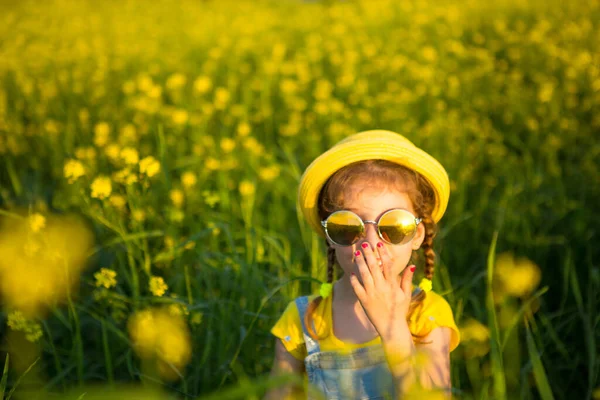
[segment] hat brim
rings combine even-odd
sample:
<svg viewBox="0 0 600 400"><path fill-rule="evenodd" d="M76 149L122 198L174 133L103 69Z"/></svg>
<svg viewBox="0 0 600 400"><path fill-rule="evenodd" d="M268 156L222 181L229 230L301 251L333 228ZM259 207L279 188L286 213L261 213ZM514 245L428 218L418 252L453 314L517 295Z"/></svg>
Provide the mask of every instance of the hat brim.
<svg viewBox="0 0 600 400"><path fill-rule="evenodd" d="M300 181L298 196L298 204L312 229L325 238L318 211L318 200L321 189L330 177L338 170L350 164L361 161L378 159L388 161L405 166L416 171L429 181L434 191L436 199L432 215L433 220L437 222L442 218L447 206L449 195L449 178L443 166L434 158L424 151L418 148L405 138L397 134L388 132L398 137L390 142L388 134L378 140L370 136L340 142L314 160L305 171Z"/></svg>

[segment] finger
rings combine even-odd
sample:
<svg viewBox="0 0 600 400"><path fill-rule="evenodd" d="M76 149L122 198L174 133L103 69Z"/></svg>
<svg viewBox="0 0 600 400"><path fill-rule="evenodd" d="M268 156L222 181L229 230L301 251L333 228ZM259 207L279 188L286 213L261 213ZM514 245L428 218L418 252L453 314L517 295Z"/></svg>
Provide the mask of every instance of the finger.
<svg viewBox="0 0 600 400"><path fill-rule="evenodd" d="M392 277L392 260L383 243L378 241L377 246L377 251L379 255L379 258L383 266L383 270L384 278L389 281L397 277Z"/></svg>
<svg viewBox="0 0 600 400"><path fill-rule="evenodd" d="M361 251L358 249L355 253L355 263L358 269L358 272L363 285L366 292L372 291L374 287L374 283L372 275Z"/></svg>
<svg viewBox="0 0 600 400"><path fill-rule="evenodd" d="M366 301L367 295L366 297L366 292L362 284L361 284L359 280L353 272L350 278L350 282L355 293L360 302L363 303Z"/></svg>
<svg viewBox="0 0 600 400"><path fill-rule="evenodd" d="M384 279L380 264L380 261L377 256L374 252L372 246L367 242L363 242L361 246L363 255L372 277L375 286L379 286L383 283Z"/></svg>
<svg viewBox="0 0 600 400"><path fill-rule="evenodd" d="M412 293L412 287L411 287L414 274L416 267L413 265L406 267L402 276L401 283L401 288L405 294L408 298L410 300Z"/></svg>

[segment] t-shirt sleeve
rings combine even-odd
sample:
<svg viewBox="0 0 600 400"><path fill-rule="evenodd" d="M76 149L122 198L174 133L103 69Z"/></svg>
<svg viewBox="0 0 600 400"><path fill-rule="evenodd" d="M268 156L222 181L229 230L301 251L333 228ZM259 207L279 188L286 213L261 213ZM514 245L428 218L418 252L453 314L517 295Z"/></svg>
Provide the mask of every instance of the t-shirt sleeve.
<svg viewBox="0 0 600 400"><path fill-rule="evenodd" d="M412 333L418 337L423 337L427 335L434 329L438 327L445 327L450 328L451 333L450 344L450 351L453 351L458 345L460 341L460 332L454 320L453 313L447 301L437 293L429 291L426 296L421 307L415 311L415 315L410 318L410 329Z"/></svg>
<svg viewBox="0 0 600 400"><path fill-rule="evenodd" d="M284 346L289 353L297 359L302 360L307 356L306 348L304 341L302 325L297 307L294 300L288 304L288 305L283 313L271 330L272 334L281 340Z"/></svg>

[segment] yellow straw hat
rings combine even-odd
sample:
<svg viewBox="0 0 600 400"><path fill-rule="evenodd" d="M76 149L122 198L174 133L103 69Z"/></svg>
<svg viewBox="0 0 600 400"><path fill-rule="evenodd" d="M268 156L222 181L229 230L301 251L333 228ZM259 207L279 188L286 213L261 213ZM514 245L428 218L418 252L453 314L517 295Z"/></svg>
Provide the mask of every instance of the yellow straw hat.
<svg viewBox="0 0 600 400"><path fill-rule="evenodd" d="M318 200L320 192L325 183L336 171L354 162L375 159L387 160L407 167L416 171L428 180L435 192L436 201L432 214L433 221L437 222L441 219L447 207L449 196L449 178L443 166L434 158L424 151L418 148L411 142L403 136L394 132L382 130L371 130L354 134L342 140L317 158L308 166L300 180L298 195L298 202L304 216L314 231L325 237L318 211Z"/></svg>

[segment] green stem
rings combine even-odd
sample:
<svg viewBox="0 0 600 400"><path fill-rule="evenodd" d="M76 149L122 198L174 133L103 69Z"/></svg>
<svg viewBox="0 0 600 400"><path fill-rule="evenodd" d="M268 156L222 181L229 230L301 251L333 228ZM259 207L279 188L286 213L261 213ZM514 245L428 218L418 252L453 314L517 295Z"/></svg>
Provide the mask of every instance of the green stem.
<svg viewBox="0 0 600 400"><path fill-rule="evenodd" d="M104 350L107 378L110 386L114 385L114 376L112 364L111 351L109 346L106 326L105 319L101 318L100 320L101 324L103 345Z"/></svg>

